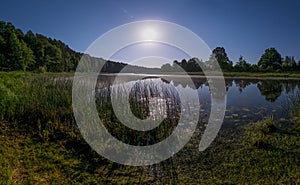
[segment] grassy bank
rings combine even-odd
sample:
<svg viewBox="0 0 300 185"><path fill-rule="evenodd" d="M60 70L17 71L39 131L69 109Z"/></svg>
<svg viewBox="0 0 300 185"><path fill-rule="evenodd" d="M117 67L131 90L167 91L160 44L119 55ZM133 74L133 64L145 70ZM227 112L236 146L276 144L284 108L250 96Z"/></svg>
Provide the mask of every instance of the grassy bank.
<svg viewBox="0 0 300 185"><path fill-rule="evenodd" d="M300 137L299 98L294 98L295 105L291 117L292 124L287 127L277 125L273 119L269 118L260 122L254 123L232 130L222 130L212 145L206 151L199 153L197 147L199 143L201 128L197 127L197 133L184 149L171 158L155 166L137 167L124 166L114 163L96 154L82 138L74 121L71 103L71 93L72 81L71 74L46 74L0 73L0 184L294 184L300 183Z"/></svg>
<svg viewBox="0 0 300 185"><path fill-rule="evenodd" d="M223 72L223 75L226 77L255 77L259 78L268 77L279 77L284 78L288 77L293 78L300 78L300 73L298 72ZM188 72L189 75L194 76L198 76L196 75L203 76L204 76L204 73L202 72ZM176 72L176 73L169 72L164 74L175 75L185 75L185 73Z"/></svg>
<svg viewBox="0 0 300 185"><path fill-rule="evenodd" d="M224 72L225 77L226 76L239 77L289 77L300 78L300 73L294 72L265 72L257 73L253 72L255 73L247 72Z"/></svg>

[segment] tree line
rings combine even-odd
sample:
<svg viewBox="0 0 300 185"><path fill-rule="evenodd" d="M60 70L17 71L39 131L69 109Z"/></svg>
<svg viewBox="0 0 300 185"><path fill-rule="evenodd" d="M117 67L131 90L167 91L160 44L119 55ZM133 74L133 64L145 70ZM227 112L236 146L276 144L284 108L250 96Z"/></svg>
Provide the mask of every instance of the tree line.
<svg viewBox="0 0 300 185"><path fill-rule="evenodd" d="M283 59L281 55L275 48L269 48L265 50L257 64L251 64L247 62L243 56L240 56L238 60L234 66L233 62L229 59L225 50L223 47L218 47L213 50L209 60L205 62L196 58L189 59L188 61L184 58L181 62L174 60L172 65L167 63L161 66L162 71L172 72L176 72L182 70L182 69L188 72L200 72L204 70L212 70L216 69L216 64L218 64L223 71L232 72L287 72L300 71L300 61L296 62L294 56L287 56Z"/></svg>
<svg viewBox="0 0 300 185"><path fill-rule="evenodd" d="M48 38L40 34L35 34L31 31L29 31L25 34L19 29L15 28L13 24L0 21L0 71L16 71L20 70L25 71L49 71L53 72L74 71L82 54L71 49L65 44L59 40Z"/></svg>
<svg viewBox="0 0 300 185"><path fill-rule="evenodd" d="M0 21L0 71L24 71L47 72L68 72L75 71L78 64L83 55L84 54L73 50L67 45L61 41L44 36L40 34L35 34L30 30L25 34L19 29L15 28L13 24ZM175 72L184 70L188 72L201 72L203 69L208 70L214 70L217 63L223 71L250 72L273 72L296 71L300 71L300 61L296 63L294 56L287 56L283 59L275 48L266 49L257 64L249 64L242 55L234 66L233 63L228 57L224 47L217 47L212 52L212 54L209 60L204 62L194 58L188 60L184 59L181 61L174 60L172 65L167 63L161 66L161 68L149 68L134 66L124 63L110 61L106 61L102 59L91 57L96 62L106 62L101 72L117 73L121 71L126 65L127 67L125 72L142 73L157 73L162 71Z"/></svg>
<svg viewBox="0 0 300 185"><path fill-rule="evenodd" d="M66 44L59 40L46 37L40 34L35 34L30 30L25 34L19 29L15 28L13 24L0 21L0 71L23 71L46 72L70 72L75 71L78 64L84 53L77 52L73 50ZM124 69L124 72L139 73L155 73L160 72L160 68L151 68L151 69L144 67L129 65L125 63L110 61L105 61L104 59L88 56L91 61L98 62L102 62L104 65L101 72L114 73L118 73Z"/></svg>

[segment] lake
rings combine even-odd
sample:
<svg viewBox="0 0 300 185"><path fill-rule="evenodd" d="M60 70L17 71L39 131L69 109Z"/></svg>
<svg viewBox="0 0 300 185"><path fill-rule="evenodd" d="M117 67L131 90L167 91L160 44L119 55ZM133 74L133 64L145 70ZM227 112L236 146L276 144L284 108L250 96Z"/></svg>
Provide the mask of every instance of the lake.
<svg viewBox="0 0 300 185"><path fill-rule="evenodd" d="M225 77L226 91L226 98L227 98L225 115L222 127L225 128L258 121L271 116L275 119L277 123L284 122L289 113L290 106L290 98L298 93L299 90L300 80L298 79L250 78ZM174 76L170 77L170 75L166 81L166 76L159 76L127 75L122 74L116 81L114 75L107 75L99 76L97 86L97 93L103 96L103 92L114 87L126 84L132 84L131 94L137 91L138 88L141 92L141 85L146 87L141 93L151 90L151 83L153 87L171 86L166 88L175 87L186 94L197 91L200 104L199 115L200 122L207 123L211 109L211 94L209 85L205 77L193 76L192 79L195 87L191 87L182 80L180 76ZM156 92L156 95L152 95L164 100L164 96L158 94L164 92ZM146 107L150 105L152 100L144 98ZM147 115L141 115L140 118L144 119L149 116L151 111L145 114ZM138 105L141 105L141 100L144 95L139 95ZM174 89L170 91L173 95L177 93ZM176 100L177 95L170 97ZM120 88L116 96L120 96ZM111 85L116 82L119 85ZM139 88L135 85L133 84L139 84ZM158 89L155 91L163 91ZM137 107L140 109L144 107ZM164 111L163 108L160 110Z"/></svg>

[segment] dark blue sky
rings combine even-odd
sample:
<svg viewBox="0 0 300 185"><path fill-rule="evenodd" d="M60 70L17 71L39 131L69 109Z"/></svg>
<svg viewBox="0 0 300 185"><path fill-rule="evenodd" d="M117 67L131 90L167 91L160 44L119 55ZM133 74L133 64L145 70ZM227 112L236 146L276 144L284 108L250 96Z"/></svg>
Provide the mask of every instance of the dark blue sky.
<svg viewBox="0 0 300 185"><path fill-rule="evenodd" d="M15 26L26 32L30 29L34 32L43 34L47 36L61 40L75 50L83 52L94 40L104 33L117 26L134 21L154 19L168 21L176 23L186 27L194 32L204 40L212 50L218 46L223 46L232 61L236 62L239 56L243 55L248 62L255 63L258 61L264 50L270 47L274 47L280 52L283 57L287 55L295 56L296 60L300 60L300 1L296 0L286 0L282 1L268 0L175 0L169 1L159 0L141 1L143 0L129 1L114 0L110 1L85 1L81 0L65 1L52 0L47 1L31 0L24 1L10 0L1 3L0 19L6 21L12 22Z"/></svg>

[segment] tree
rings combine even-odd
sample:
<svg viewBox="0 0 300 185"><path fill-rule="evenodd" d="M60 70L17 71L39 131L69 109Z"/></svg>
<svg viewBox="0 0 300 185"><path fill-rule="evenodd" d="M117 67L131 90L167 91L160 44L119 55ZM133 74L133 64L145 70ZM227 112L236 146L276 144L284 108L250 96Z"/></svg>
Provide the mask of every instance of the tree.
<svg viewBox="0 0 300 185"><path fill-rule="evenodd" d="M186 71L187 66L187 62L186 59L183 59L181 62L181 67Z"/></svg>
<svg viewBox="0 0 300 185"><path fill-rule="evenodd" d="M204 65L203 65L206 71L207 70L214 70L218 69L218 62L216 58L214 53L212 53L207 61L205 61Z"/></svg>
<svg viewBox="0 0 300 185"><path fill-rule="evenodd" d="M0 21L0 71L26 70L37 71L42 68L51 71L55 72L66 71L74 71L83 53L78 53L71 49L65 44L59 40L48 38L40 34L35 34L31 31L28 31L25 35L21 30L16 28L10 23Z"/></svg>
<svg viewBox="0 0 300 185"><path fill-rule="evenodd" d="M62 54L61 50L54 45L49 45L45 48L44 53L45 51L45 64L48 70L52 72L59 71L57 72L61 72L63 70L59 67L61 67L62 59Z"/></svg>
<svg viewBox="0 0 300 185"><path fill-rule="evenodd" d="M200 66L197 62L197 59L195 58L191 58L193 59L188 60L186 70L189 72L202 72L202 70Z"/></svg>
<svg viewBox="0 0 300 185"><path fill-rule="evenodd" d="M2 67L5 63L5 56L3 52L5 50L6 44L6 43L3 37L0 35L0 70L3 70Z"/></svg>
<svg viewBox="0 0 300 185"><path fill-rule="evenodd" d="M161 70L165 72L170 72L174 69L172 67L169 63L165 63L167 64L163 64L161 67Z"/></svg>
<svg viewBox="0 0 300 185"><path fill-rule="evenodd" d="M262 70L270 69L280 69L282 63L281 56L277 51L275 48L268 48L270 49L266 49L264 54L261 57L258 63L258 67Z"/></svg>
<svg viewBox="0 0 300 185"><path fill-rule="evenodd" d="M25 42L21 41L20 44L21 49L20 47L21 52L20 61L19 60L21 68L24 71L26 71L29 66L30 65L34 63L35 63L34 55L32 50L28 47L27 46Z"/></svg>
<svg viewBox="0 0 300 185"><path fill-rule="evenodd" d="M14 31L15 30L9 30L8 28L7 33L8 39L7 44L7 48L8 54L7 52L6 60L4 66L7 70L11 71L12 70L21 70L21 67L19 62L22 57L22 48L21 44Z"/></svg>
<svg viewBox="0 0 300 185"><path fill-rule="evenodd" d="M166 69L176 72L183 72L181 71L190 72L201 72L202 70L197 61L199 59L195 58L193 58L188 60L184 59L180 62L179 62L176 60L174 60L172 66L164 65L163 67L165 68L162 70L168 70ZM198 62L202 63L204 62L200 61Z"/></svg>
<svg viewBox="0 0 300 185"><path fill-rule="evenodd" d="M250 67L250 71L253 72L259 72L259 68L257 64L252 64Z"/></svg>
<svg viewBox="0 0 300 185"><path fill-rule="evenodd" d="M296 70L297 66L296 62L293 56L286 56L284 60L282 62L282 69L285 71L291 71Z"/></svg>
<svg viewBox="0 0 300 185"><path fill-rule="evenodd" d="M243 67L243 66L247 65L247 63L245 59L244 59L242 55L241 57L240 55L239 60L236 65L237 66Z"/></svg>
<svg viewBox="0 0 300 185"><path fill-rule="evenodd" d="M177 61L178 60L174 60L172 65L170 69L168 69L175 72L179 72L183 70L182 67L182 63Z"/></svg>
<svg viewBox="0 0 300 185"><path fill-rule="evenodd" d="M241 57L240 55L239 60L234 67L235 71L240 71L245 72L250 71L250 69L251 65L248 63L246 61L243 57L242 55Z"/></svg>
<svg viewBox="0 0 300 185"><path fill-rule="evenodd" d="M213 52L214 55L222 70L229 71L233 70L232 69L232 65L233 65L232 61L230 61L224 48L222 47L218 47L214 49Z"/></svg>
<svg viewBox="0 0 300 185"><path fill-rule="evenodd" d="M7 48L8 52L7 57L6 56L4 67L6 67L7 70L21 70L25 71L28 67L28 65L33 63L35 62L33 53L32 51L26 44L23 40L19 40L14 30L7 29L8 32L7 33L9 36L7 44Z"/></svg>

